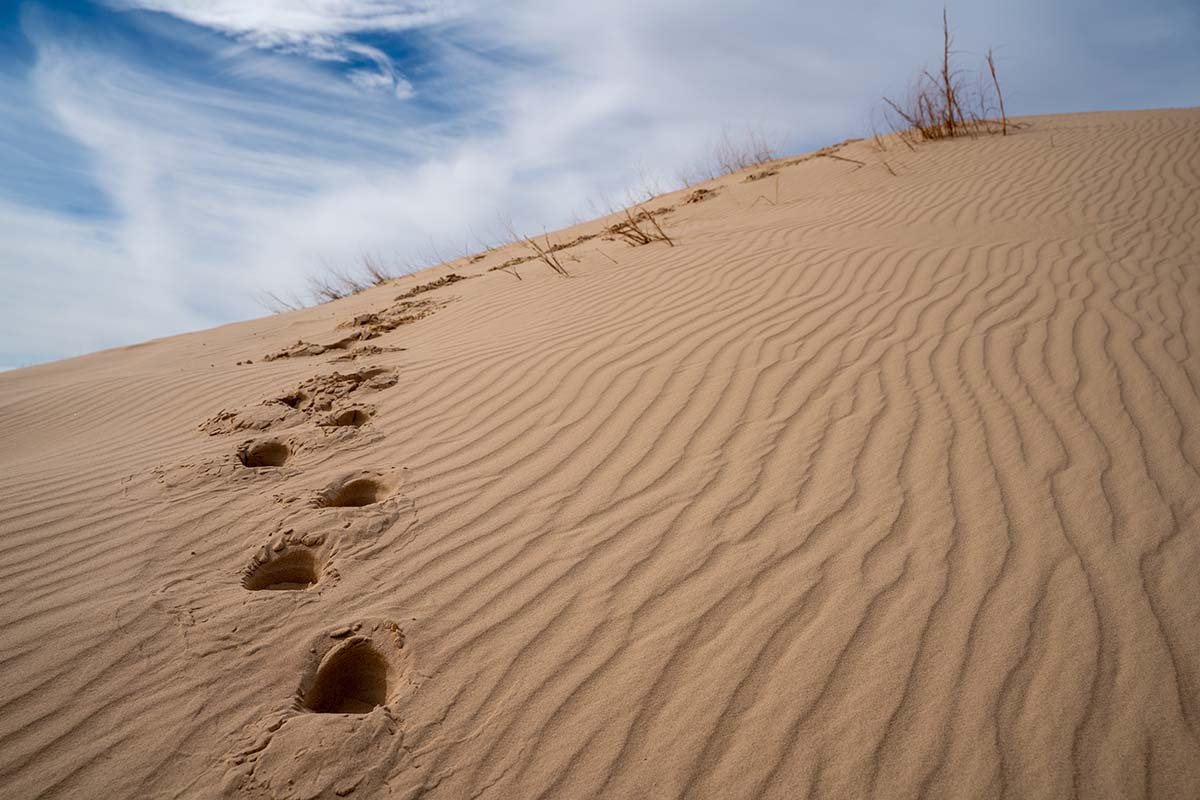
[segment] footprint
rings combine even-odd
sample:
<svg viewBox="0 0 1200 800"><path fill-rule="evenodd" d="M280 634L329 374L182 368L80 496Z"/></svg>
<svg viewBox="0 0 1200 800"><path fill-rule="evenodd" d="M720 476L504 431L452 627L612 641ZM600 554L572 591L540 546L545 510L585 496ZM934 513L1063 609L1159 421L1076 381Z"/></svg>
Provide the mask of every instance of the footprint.
<svg viewBox="0 0 1200 800"><path fill-rule="evenodd" d="M404 347L392 346L384 346L373 344L361 345L331 359L331 363L342 362L352 362L362 357L379 355L387 353L402 352L408 349Z"/></svg>
<svg viewBox="0 0 1200 800"><path fill-rule="evenodd" d="M387 619L364 619L342 628L319 633L305 646L306 664L293 694L265 715L259 724L244 725L230 738L231 750L213 767L212 776L223 786L222 796L269 797L379 797L395 793L389 782L397 769L413 765L413 744L399 711L404 699L417 685L408 661L411 651L400 628Z"/></svg>
<svg viewBox="0 0 1200 800"><path fill-rule="evenodd" d="M298 409L310 398L302 391L296 391L276 399L277 401L294 409Z"/></svg>
<svg viewBox="0 0 1200 800"><path fill-rule="evenodd" d="M304 590L318 583L322 576L325 558L321 552L305 545L288 543L277 551L269 547L262 548L243 573L242 584L244 588L251 591L268 590Z"/></svg>
<svg viewBox="0 0 1200 800"><path fill-rule="evenodd" d="M282 359L320 355L332 350L348 350L361 336L360 332L327 344L319 344L299 340L294 344L272 353L263 356L263 361L268 362Z"/></svg>
<svg viewBox="0 0 1200 800"><path fill-rule="evenodd" d="M404 635L394 623L383 623L364 631L360 624L334 631L329 636L339 640L322 657L315 671L303 681L299 693L300 707L308 712L334 714L366 714L378 707L387 705L400 690L404 655Z"/></svg>
<svg viewBox="0 0 1200 800"><path fill-rule="evenodd" d="M360 507L373 505L382 501L388 496L389 488L378 479L367 477L360 477L334 484L317 495L316 502L317 507Z"/></svg>
<svg viewBox="0 0 1200 800"><path fill-rule="evenodd" d="M389 686L387 661L367 640L355 638L347 641L345 645L331 652L319 669L313 685L305 695L303 704L306 709L319 713L344 713L359 714L366 713L387 702Z"/></svg>
<svg viewBox="0 0 1200 800"><path fill-rule="evenodd" d="M353 407L338 412L327 419L323 424L329 427L360 427L370 420L371 414L369 410L361 407Z"/></svg>
<svg viewBox="0 0 1200 800"><path fill-rule="evenodd" d="M238 451L237 456L242 465L249 468L275 468L282 467L287 461L292 453L288 445L277 440L265 440L256 442L252 441L243 445Z"/></svg>
<svg viewBox="0 0 1200 800"><path fill-rule="evenodd" d="M314 377L304 382L293 391L276 400L293 408L310 413L329 410L337 402L360 390L377 391L396 385L398 378L394 370L376 367L363 369L350 373L334 373Z"/></svg>
<svg viewBox="0 0 1200 800"><path fill-rule="evenodd" d="M317 343L300 340L278 351L265 355L263 360L268 362L281 359L322 355L331 351L350 351L355 343L376 338L401 326L417 322L429 316L449 303L448 299L435 300L426 298L413 300L413 296L471 277L451 274L433 282L414 287L396 298L395 304L377 312L361 314L340 324L338 328L356 328L354 332L342 338L326 344ZM394 350L404 348L388 348Z"/></svg>
<svg viewBox="0 0 1200 800"><path fill-rule="evenodd" d="M346 402L348 397L356 392L364 394L384 390L397 384L399 378L394 370L380 367L370 367L347 373L335 372L310 378L291 391L265 400L258 404L231 411L223 410L200 425L200 429L210 435L220 435L242 430L265 430L286 425L293 425L316 414L329 412L335 405Z"/></svg>
<svg viewBox="0 0 1200 800"><path fill-rule="evenodd" d="M296 413L302 401L295 395L233 411L224 410L201 424L199 429L211 436L230 434L235 432L254 430L261 431L293 423L296 417L304 418Z"/></svg>

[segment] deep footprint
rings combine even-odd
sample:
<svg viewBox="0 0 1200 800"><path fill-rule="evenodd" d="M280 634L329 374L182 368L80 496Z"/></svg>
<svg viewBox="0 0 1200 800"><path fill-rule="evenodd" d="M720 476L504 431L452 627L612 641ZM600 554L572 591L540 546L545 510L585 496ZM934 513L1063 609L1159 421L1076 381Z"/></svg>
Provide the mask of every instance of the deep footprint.
<svg viewBox="0 0 1200 800"><path fill-rule="evenodd" d="M318 713L364 714L387 702L391 669L387 660L367 639L351 639L328 655L319 668L312 686L305 694L302 703L307 710Z"/></svg>
<svg viewBox="0 0 1200 800"><path fill-rule="evenodd" d="M250 468L275 468L283 466L290 456L290 449L286 444L276 441L267 441L252 444L239 450L237 455L243 465Z"/></svg>
<svg viewBox="0 0 1200 800"><path fill-rule="evenodd" d="M370 418L369 412L364 409L358 408L351 408L340 412L329 419L328 424L335 427L359 427L366 423Z"/></svg>
<svg viewBox="0 0 1200 800"><path fill-rule="evenodd" d="M312 549L302 546L290 546L279 552L270 552L265 559L261 554L255 558L245 573L242 582L243 587L250 591L267 590L304 590L315 584L320 580L322 568L321 560Z"/></svg>
<svg viewBox="0 0 1200 800"><path fill-rule="evenodd" d="M360 478L346 483L337 489L328 491L323 497L323 505L329 507L360 507L374 504L383 499L384 489L380 483L370 478Z"/></svg>
<svg viewBox="0 0 1200 800"><path fill-rule="evenodd" d="M278 402L298 410L309 398L304 392L297 391L279 398Z"/></svg>

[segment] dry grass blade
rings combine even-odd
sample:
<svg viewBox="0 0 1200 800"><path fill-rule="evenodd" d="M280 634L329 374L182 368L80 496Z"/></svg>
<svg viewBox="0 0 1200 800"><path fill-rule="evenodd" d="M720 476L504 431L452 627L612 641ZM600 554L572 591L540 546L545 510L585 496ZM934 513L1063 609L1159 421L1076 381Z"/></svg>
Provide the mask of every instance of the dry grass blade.
<svg viewBox="0 0 1200 800"><path fill-rule="evenodd" d="M858 165L859 167L866 166L866 162L841 156L831 153L821 153L820 156Z"/></svg>
<svg viewBox="0 0 1200 800"><path fill-rule="evenodd" d="M656 238L666 242L669 246L674 247L674 242L664 231L652 213L647 213L646 217L651 224L655 229L657 236Z"/></svg>
<svg viewBox="0 0 1200 800"><path fill-rule="evenodd" d="M956 111L961 112L958 108L952 70L950 66L950 53L951 39L948 27L948 13L944 6L943 13L943 53L941 77L942 88L945 98L945 104L943 110L943 121L946 136L951 137L955 136Z"/></svg>
<svg viewBox="0 0 1200 800"><path fill-rule="evenodd" d="M507 272L520 280L522 279L516 269L518 265L533 260L541 261L557 274L563 277L570 277L570 273L565 268L554 253L557 248L552 245L548 234L545 234L545 247L538 243L534 237L524 237L517 233L511 220L502 222L508 236L507 243L520 245L531 252L530 256L512 258L500 265L491 269Z"/></svg>
<svg viewBox="0 0 1200 800"><path fill-rule="evenodd" d="M329 302L358 293L370 287L370 285L342 270L325 266L325 274L313 276L308 279L309 292L315 301L319 303Z"/></svg>
<svg viewBox="0 0 1200 800"><path fill-rule="evenodd" d="M303 309L304 305L300 300L294 297L290 298L284 298L275 292L263 290L255 298L258 303L272 313L276 314Z"/></svg>
<svg viewBox="0 0 1200 800"><path fill-rule="evenodd" d="M374 285L380 285L397 277L389 271L383 264L381 259L377 256L367 255L363 255L363 267L367 276Z"/></svg>
<svg viewBox="0 0 1200 800"><path fill-rule="evenodd" d="M776 155L765 134L760 130L748 127L745 136L738 139L732 138L728 131L724 131L707 157L700 159L690 168L681 171L678 176L679 183L686 187L702 182L714 180L722 176L771 162L776 160Z"/></svg>
<svg viewBox="0 0 1200 800"><path fill-rule="evenodd" d="M986 56L986 60L998 101L1001 118L1001 134L1006 136L1008 127L1002 92L999 84L992 50L989 49Z"/></svg>
<svg viewBox="0 0 1200 800"><path fill-rule="evenodd" d="M540 246L534 238L530 238L525 240L526 245L532 249L536 255L537 259L540 260L561 276L566 277L570 277L569 273L561 263L553 251L553 247L550 242L548 233L545 236L545 247Z"/></svg>
<svg viewBox="0 0 1200 800"><path fill-rule="evenodd" d="M762 194L758 195L750 205L750 207L754 207L759 200L763 200L772 206L776 206L779 199L779 175L776 173L774 184L774 200L771 199Z"/></svg>

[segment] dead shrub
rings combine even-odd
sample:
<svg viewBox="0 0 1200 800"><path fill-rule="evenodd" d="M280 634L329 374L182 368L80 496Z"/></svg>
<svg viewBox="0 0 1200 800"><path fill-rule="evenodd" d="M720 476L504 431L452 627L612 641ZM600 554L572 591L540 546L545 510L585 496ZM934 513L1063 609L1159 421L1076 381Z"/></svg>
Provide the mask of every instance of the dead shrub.
<svg viewBox="0 0 1200 800"><path fill-rule="evenodd" d="M674 247L674 242L665 232L655 217L655 212L648 212L638 207L638 214L634 214L628 209L624 210L625 219L620 221L606 229L609 234L621 239L631 246L645 245L657 241L664 241L670 246Z"/></svg>
<svg viewBox="0 0 1200 800"><path fill-rule="evenodd" d="M904 100L883 99L885 116L891 129L910 148L920 142L998 132L1006 135L1008 126L993 57L989 49L986 61L992 80L990 88L981 78L974 89L970 86L965 73L953 65L953 40L949 30L947 12L943 10L943 48L940 67L936 74L924 69L912 83ZM998 122L993 115L997 104L1000 117Z"/></svg>
<svg viewBox="0 0 1200 800"><path fill-rule="evenodd" d="M723 132L720 138L713 146L709 155L678 174L678 181L685 187L716 179L725 175L774 161L777 157L765 134L761 130L754 128L747 128L745 136L734 139L727 131Z"/></svg>
<svg viewBox="0 0 1200 800"><path fill-rule="evenodd" d="M551 244L548 232L544 237L544 244L537 241L535 237L526 237L517 233L511 221L506 220L503 224L507 235L507 244L519 244L529 252L529 256L511 258L502 264L491 269L509 272L520 281L521 277L515 267L530 261L539 261L546 265L556 274L562 277L570 277L570 273L565 268L555 253L563 247Z"/></svg>

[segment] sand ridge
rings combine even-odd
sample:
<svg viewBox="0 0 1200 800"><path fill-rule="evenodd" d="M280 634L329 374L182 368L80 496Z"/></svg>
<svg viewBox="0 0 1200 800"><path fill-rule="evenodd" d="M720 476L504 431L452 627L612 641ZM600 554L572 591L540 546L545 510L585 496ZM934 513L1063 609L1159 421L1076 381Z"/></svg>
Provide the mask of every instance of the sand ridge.
<svg viewBox="0 0 1200 800"><path fill-rule="evenodd" d="M875 151L870 142L847 143L831 157L784 160L753 181L745 173L652 201L674 242L632 247L604 236L601 221L552 235L570 279L525 262L520 279L493 269L518 253L510 248L454 262L324 306L0 375L0 783L9 797L1182 797L1200 796L1200 109L1040 116L1012 135Z"/></svg>

